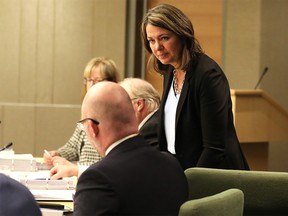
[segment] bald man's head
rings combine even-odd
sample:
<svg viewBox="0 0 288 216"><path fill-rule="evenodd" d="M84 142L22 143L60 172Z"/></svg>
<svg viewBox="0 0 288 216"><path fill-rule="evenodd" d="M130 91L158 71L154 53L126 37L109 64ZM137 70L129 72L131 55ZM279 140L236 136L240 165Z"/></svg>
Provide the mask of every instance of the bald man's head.
<svg viewBox="0 0 288 216"><path fill-rule="evenodd" d="M91 118L96 120L100 123L97 127L98 132L94 135L100 135L99 137L95 137L95 140L99 141L98 138L102 141L104 140L110 143L129 135L137 132L138 127L133 107L130 99L127 93L119 84L111 82L99 82L90 88L85 97L83 101L82 108L82 119ZM89 139L94 139L94 136L89 136L88 135ZM92 144L94 140L90 140ZM99 131L102 134L98 134Z"/></svg>

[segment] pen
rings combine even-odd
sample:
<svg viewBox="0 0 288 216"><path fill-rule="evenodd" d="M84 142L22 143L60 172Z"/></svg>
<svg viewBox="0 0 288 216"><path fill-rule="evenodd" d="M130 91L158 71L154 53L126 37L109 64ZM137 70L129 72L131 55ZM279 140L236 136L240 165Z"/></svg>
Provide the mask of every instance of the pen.
<svg viewBox="0 0 288 216"><path fill-rule="evenodd" d="M44 153L46 154L50 157L52 156L50 154L45 148Z"/></svg>
<svg viewBox="0 0 288 216"><path fill-rule="evenodd" d="M13 145L13 143L11 142L9 143L1 149L0 150L1 151L5 150L6 149L7 149Z"/></svg>
<svg viewBox="0 0 288 216"><path fill-rule="evenodd" d="M36 178L33 180L46 180L47 181L51 179L47 177L48 178Z"/></svg>

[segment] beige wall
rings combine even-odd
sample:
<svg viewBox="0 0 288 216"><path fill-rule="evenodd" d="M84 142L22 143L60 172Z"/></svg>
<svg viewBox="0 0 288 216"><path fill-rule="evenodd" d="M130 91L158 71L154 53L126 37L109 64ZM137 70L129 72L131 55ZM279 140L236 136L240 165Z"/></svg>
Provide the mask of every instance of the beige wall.
<svg viewBox="0 0 288 216"><path fill-rule="evenodd" d="M252 0L254 1L246 0L226 0L224 5L225 9L224 17L223 52L223 68L230 83L231 88L245 88L249 89L253 88L257 82L261 68L260 65L260 53L261 49L260 45L261 39L260 35L261 27L261 0Z"/></svg>
<svg viewBox="0 0 288 216"><path fill-rule="evenodd" d="M51 149L64 144L72 134L75 127L75 123L80 117L80 113L82 78L83 69L88 61L95 56L106 56L114 59L121 73L124 73L125 55L125 38L126 0L24 0L0 0L0 103L11 103L1 106L0 120L3 122L0 126L0 146L12 141L16 142L14 147L18 153L30 152L38 156L43 153L43 148Z"/></svg>
<svg viewBox="0 0 288 216"><path fill-rule="evenodd" d="M80 105L39 104L25 103L0 103L0 118L2 122L0 126L0 134L2 146L13 141L13 150L17 153L30 153L37 156L43 156L43 149L55 149L67 142L76 126L76 122L80 117Z"/></svg>
<svg viewBox="0 0 288 216"><path fill-rule="evenodd" d="M287 44L288 36L288 30L287 26L288 14L288 1L284 0L271 0L267 1L263 1L261 21L262 25L261 34L261 65L269 67L269 71L263 81L262 88L267 92L283 107L288 111L288 84L287 86L288 78L288 42ZM287 158L288 148L288 140L281 142L276 142L270 143L270 163L269 165L271 170L288 171L288 162Z"/></svg>
<svg viewBox="0 0 288 216"><path fill-rule="evenodd" d="M285 108L288 110L288 96L286 93L288 89L287 85L288 75L287 71L288 65L287 57L288 49L288 28L286 28L286 21L288 18L288 1L284 0L225 0L225 4L223 44L223 67L232 88L239 89L253 89L255 86L264 68L270 67L259 88L263 89Z"/></svg>
<svg viewBox="0 0 288 216"><path fill-rule="evenodd" d="M269 70L259 87L265 91L270 96L280 105L288 111L288 84L287 86L288 75L287 71L288 65L287 57L288 49L288 28L285 26L288 19L288 1L284 0L225 0L225 5L223 49L223 66L229 80L231 88L238 89L253 89L255 86L264 68L269 66ZM282 142L276 142L270 143L269 152L269 170L273 170L288 171L288 161L286 160L288 149L288 141L283 140Z"/></svg>
<svg viewBox="0 0 288 216"><path fill-rule="evenodd" d="M126 4L125 0L116 0L112 1L100 0L59 0L55 1L37 0L0 0L0 36L0 63L1 67L0 82L1 89L0 94L0 101L11 102L38 103L78 104L81 102L80 98L80 89L82 82L82 73L85 65L92 57L101 55L113 58L123 74L124 69L125 55L125 12Z"/></svg>

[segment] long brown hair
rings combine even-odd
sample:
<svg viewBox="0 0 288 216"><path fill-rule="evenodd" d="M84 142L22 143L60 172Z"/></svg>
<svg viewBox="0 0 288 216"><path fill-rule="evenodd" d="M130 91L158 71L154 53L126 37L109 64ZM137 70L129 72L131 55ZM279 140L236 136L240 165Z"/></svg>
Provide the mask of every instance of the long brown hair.
<svg viewBox="0 0 288 216"><path fill-rule="evenodd" d="M192 61L196 59L199 54L204 53L197 39L195 38L193 26L191 22L187 16L183 12L177 8L171 5L167 4L160 4L147 12L143 19L141 27L141 38L146 50L151 54L148 61L148 70L153 69L157 72L161 73L169 67L169 65L163 65L152 53L147 37L146 28L148 24L162 28L170 31L176 34L180 39L183 45L183 48L181 62L179 68L186 71L189 68Z"/></svg>

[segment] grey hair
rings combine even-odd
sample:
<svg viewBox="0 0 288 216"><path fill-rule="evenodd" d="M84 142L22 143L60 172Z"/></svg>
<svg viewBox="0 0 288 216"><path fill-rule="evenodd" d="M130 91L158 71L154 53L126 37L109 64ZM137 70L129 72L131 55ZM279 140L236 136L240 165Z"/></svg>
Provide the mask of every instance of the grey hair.
<svg viewBox="0 0 288 216"><path fill-rule="evenodd" d="M145 99L145 102L148 108L148 112L152 112L160 107L160 96L158 92L149 82L139 78L125 78L124 80L120 82L120 85L125 88L131 98L140 98Z"/></svg>

